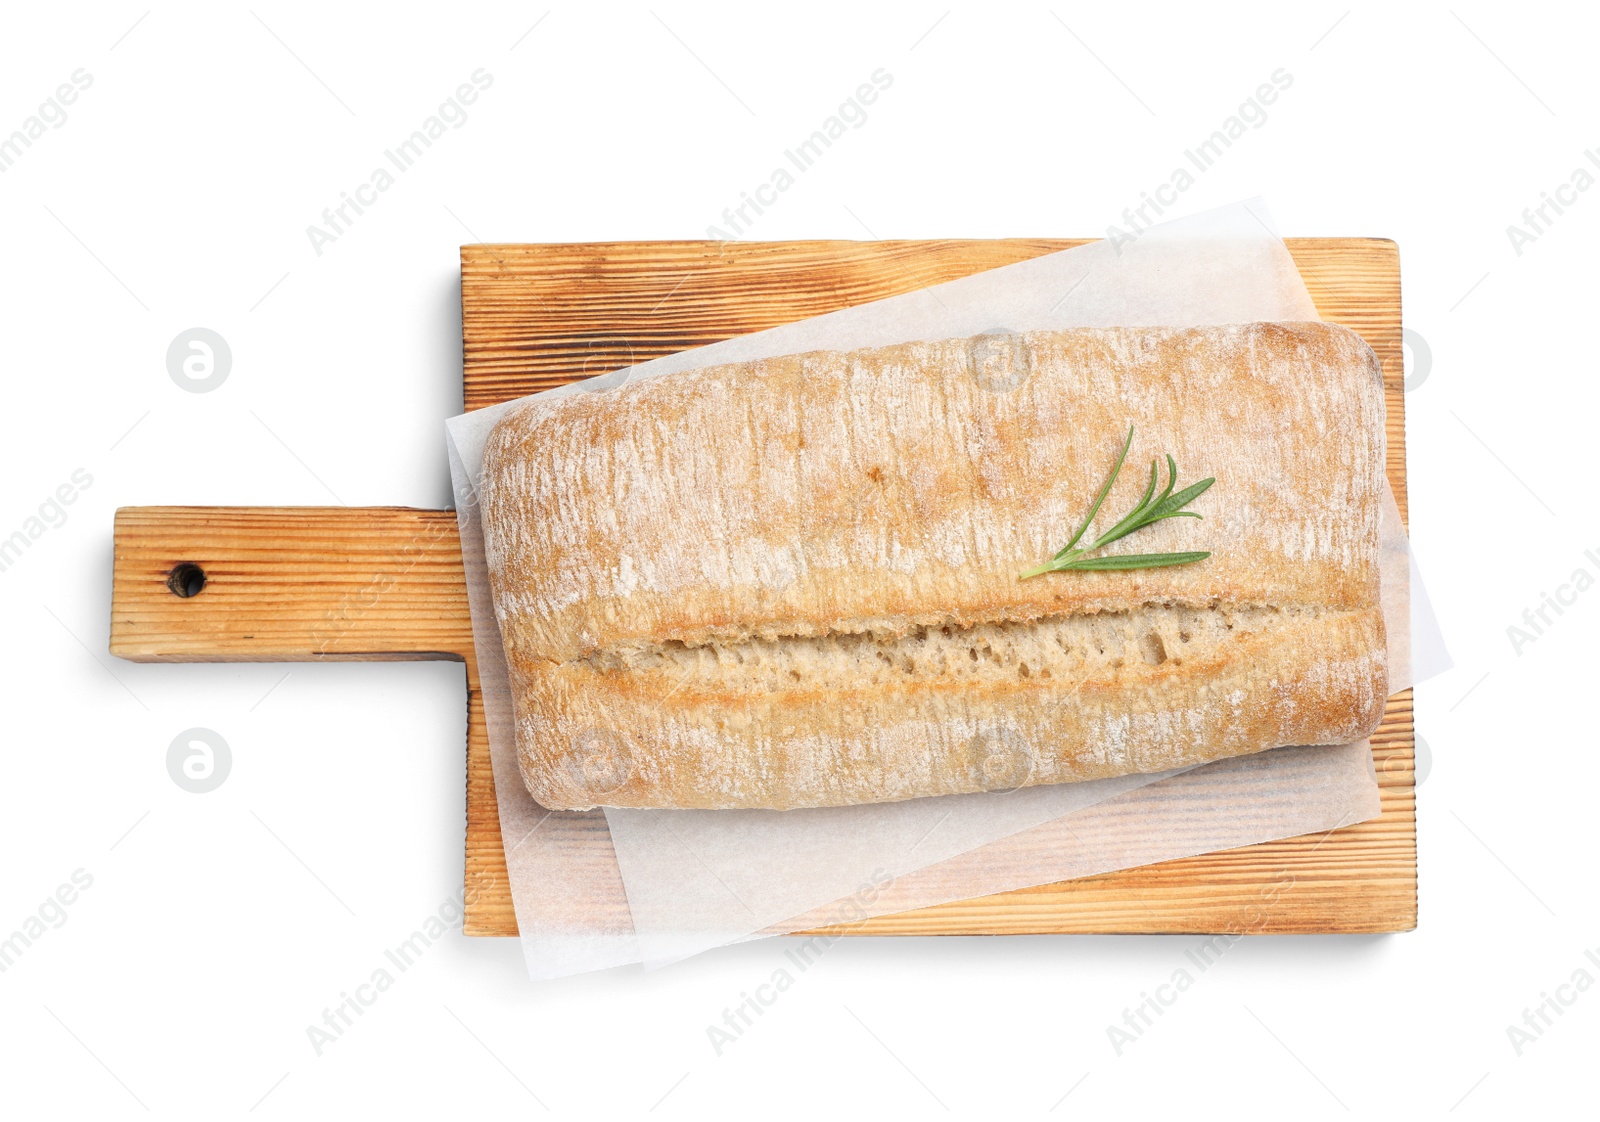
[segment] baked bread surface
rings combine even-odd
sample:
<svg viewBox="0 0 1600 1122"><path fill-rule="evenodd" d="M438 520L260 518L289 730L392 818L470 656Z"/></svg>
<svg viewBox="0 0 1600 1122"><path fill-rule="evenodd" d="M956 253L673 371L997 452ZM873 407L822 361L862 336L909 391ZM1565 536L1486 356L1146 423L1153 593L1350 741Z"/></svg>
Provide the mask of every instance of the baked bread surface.
<svg viewBox="0 0 1600 1122"><path fill-rule="evenodd" d="M874 802L1156 771L1289 744L1349 743L1377 727L1388 691L1378 587L1378 528L1384 482L1384 405L1378 359L1353 331L1323 323L1263 323L1191 328L1090 329L981 336L843 352L816 352L659 376L605 391L529 400L502 417L486 443L481 496L489 573L514 691L518 753L530 792L545 807L789 808ZM1092 503L1132 423L1134 446L1094 528L1103 530L1139 501L1154 457L1175 456L1181 487L1210 475L1218 481L1190 507L1205 519L1167 519L1116 543L1107 552L1212 551L1208 560L1177 568L1017 577L1058 550Z"/></svg>

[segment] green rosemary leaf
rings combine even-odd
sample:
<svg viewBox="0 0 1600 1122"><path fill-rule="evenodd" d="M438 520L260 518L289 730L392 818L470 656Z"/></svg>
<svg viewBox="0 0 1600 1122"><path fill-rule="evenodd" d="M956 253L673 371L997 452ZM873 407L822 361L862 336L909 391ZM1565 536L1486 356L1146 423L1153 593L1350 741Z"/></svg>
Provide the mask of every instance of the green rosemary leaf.
<svg viewBox="0 0 1600 1122"><path fill-rule="evenodd" d="M1131 445L1134 430L1131 423L1123 448L1087 516L1074 535L1055 556L1057 560L1069 553L1087 530L1103 503L1118 475Z"/></svg>
<svg viewBox="0 0 1600 1122"><path fill-rule="evenodd" d="M1172 552L1152 554L1129 554L1079 558L1063 565L1056 571L1110 571L1143 569L1182 565L1197 562L1211 556L1210 552Z"/></svg>
<svg viewBox="0 0 1600 1122"><path fill-rule="evenodd" d="M1135 509L1137 511L1143 511L1150 503L1159 480L1158 461L1152 459L1151 466L1150 479L1146 489Z"/></svg>
<svg viewBox="0 0 1600 1122"><path fill-rule="evenodd" d="M1215 478L1207 478L1180 491L1159 503L1152 509L1151 513L1159 515L1178 510L1191 502L1215 483Z"/></svg>
<svg viewBox="0 0 1600 1122"><path fill-rule="evenodd" d="M1176 466L1175 461L1169 452L1166 456L1168 466L1169 476L1168 483L1161 496L1157 501L1157 504L1164 503L1172 493L1176 479Z"/></svg>

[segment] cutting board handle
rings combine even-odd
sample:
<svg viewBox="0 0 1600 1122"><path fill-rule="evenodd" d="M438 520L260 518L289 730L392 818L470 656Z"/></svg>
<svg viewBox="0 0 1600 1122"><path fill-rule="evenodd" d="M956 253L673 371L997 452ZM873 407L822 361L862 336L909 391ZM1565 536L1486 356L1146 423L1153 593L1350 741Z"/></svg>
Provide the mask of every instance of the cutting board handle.
<svg viewBox="0 0 1600 1122"><path fill-rule="evenodd" d="M116 511L110 651L118 657L143 662L471 659L472 636L455 512L394 507L364 508L128 507Z"/></svg>

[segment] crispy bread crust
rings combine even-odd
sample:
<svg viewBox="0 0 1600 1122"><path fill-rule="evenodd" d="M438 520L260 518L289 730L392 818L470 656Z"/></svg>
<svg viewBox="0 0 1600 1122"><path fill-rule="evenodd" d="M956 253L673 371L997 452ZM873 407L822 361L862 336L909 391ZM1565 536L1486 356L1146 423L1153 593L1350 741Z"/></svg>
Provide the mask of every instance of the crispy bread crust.
<svg viewBox="0 0 1600 1122"><path fill-rule="evenodd" d="M490 577L515 693L519 753L530 790L544 806L771 807L841 805L1159 770L1291 744L1359 740L1380 721L1387 687L1377 559L1384 458L1382 378L1376 357L1353 331L1317 322L1191 328L1095 329L993 336L784 357L662 376L602 392L530 400L499 421L484 452L483 509ZM1097 524L1106 526L1139 499L1152 457L1173 453L1181 486L1211 474L1218 482L1193 505L1205 518L1165 520L1112 547L1117 553L1209 548L1211 558L1189 566L1118 573L1067 573L1019 582L1017 572L1054 553L1090 504L1132 422L1135 446Z"/></svg>

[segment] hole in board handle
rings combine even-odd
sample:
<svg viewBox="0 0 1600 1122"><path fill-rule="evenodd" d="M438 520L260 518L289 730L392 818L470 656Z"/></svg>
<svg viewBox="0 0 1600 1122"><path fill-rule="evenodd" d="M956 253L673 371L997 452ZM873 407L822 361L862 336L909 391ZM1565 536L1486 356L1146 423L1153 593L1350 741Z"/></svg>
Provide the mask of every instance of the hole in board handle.
<svg viewBox="0 0 1600 1122"><path fill-rule="evenodd" d="M186 562L179 564L172 569L167 580L167 586L172 593L182 598L189 598L197 595L206 587L207 579L204 570L197 564Z"/></svg>

